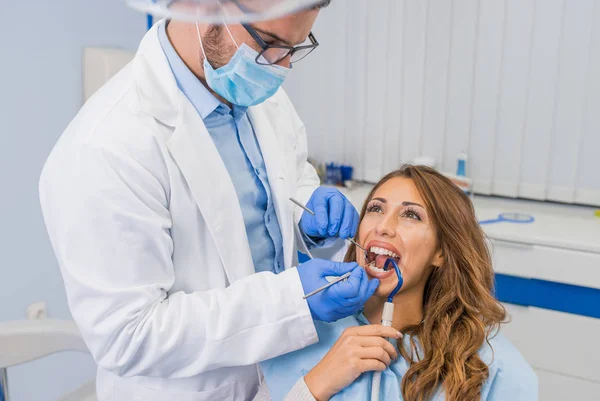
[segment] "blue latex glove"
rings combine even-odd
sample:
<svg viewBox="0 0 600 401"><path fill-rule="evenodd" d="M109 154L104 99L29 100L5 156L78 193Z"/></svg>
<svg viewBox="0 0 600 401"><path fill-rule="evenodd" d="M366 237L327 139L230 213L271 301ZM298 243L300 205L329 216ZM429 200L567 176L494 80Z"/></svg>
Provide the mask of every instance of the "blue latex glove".
<svg viewBox="0 0 600 401"><path fill-rule="evenodd" d="M363 268L356 263L342 263L319 259L314 259L298 266L298 271L305 295L329 283L325 276L341 276L348 272L352 272L347 281L342 281L307 299L310 310L314 320L318 320L326 322L332 322L357 313L363 306L367 299L373 295L379 284L379 279L369 280L367 275Z"/></svg>
<svg viewBox="0 0 600 401"><path fill-rule="evenodd" d="M305 234L311 237L322 239L332 237L339 237L344 239L353 238L356 234L359 221L359 214L347 198L336 189L323 187L319 187L314 192L306 206L315 213L315 217L305 211L302 216L300 222L300 227Z"/></svg>

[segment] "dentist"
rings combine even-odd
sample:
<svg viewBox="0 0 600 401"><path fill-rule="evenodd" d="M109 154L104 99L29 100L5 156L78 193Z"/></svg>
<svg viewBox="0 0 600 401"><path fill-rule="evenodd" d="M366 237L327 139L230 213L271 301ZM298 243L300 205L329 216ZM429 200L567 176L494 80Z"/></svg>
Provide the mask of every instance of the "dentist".
<svg viewBox="0 0 600 401"><path fill-rule="evenodd" d="M320 6L278 19L249 25L206 26L174 21L160 21L146 34L133 61L93 96L68 127L49 156L41 176L40 195L45 221L63 276L71 312L98 366L97 391L99 401L161 400L251 400L256 393L261 375L256 363L318 342L313 320L333 321L357 312L378 287L356 263L343 264L317 259L298 265L294 262L297 249L306 251L305 242L321 244L356 235L358 212L338 191L319 187L319 179L308 161L305 129L281 86L294 64L319 46L311 30ZM327 283L326 276L338 276L351 271L350 279L304 301L301 296ZM304 214L289 201L290 196L308 204L317 216Z"/></svg>

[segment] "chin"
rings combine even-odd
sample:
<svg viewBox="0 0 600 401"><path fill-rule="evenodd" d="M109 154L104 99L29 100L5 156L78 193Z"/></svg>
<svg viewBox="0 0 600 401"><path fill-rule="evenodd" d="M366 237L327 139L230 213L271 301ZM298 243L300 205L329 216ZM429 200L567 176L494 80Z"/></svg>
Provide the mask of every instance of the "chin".
<svg viewBox="0 0 600 401"><path fill-rule="evenodd" d="M396 282L392 283L381 282L379 286L376 290L374 294L375 297L388 299L387 298L389 295L394 289L396 285Z"/></svg>
<svg viewBox="0 0 600 401"><path fill-rule="evenodd" d="M373 296L374 297L382 299L387 300L387 296L388 297L391 290L383 289L380 287L378 287Z"/></svg>

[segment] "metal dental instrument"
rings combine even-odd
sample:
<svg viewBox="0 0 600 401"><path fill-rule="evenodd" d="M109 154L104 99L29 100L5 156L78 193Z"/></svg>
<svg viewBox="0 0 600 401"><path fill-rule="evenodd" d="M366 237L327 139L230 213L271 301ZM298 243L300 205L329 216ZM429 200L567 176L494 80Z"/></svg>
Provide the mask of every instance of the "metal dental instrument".
<svg viewBox="0 0 600 401"><path fill-rule="evenodd" d="M310 214L314 216L315 216L315 213L309 209L301 203L295 199L291 197L288 199L291 201L299 207L301 208Z"/></svg>
<svg viewBox="0 0 600 401"><path fill-rule="evenodd" d="M289 198L289 200L313 216L315 216L315 213L300 202L297 200L293 198ZM346 240L350 242L365 252L365 259L368 259L368 252L365 248L358 244L355 240L351 238L347 238Z"/></svg>
<svg viewBox="0 0 600 401"><path fill-rule="evenodd" d="M303 299L306 299L326 289L339 282L347 279L351 274L351 272L348 272L341 276L340 276L329 283L303 296Z"/></svg>
<svg viewBox="0 0 600 401"><path fill-rule="evenodd" d="M363 247L357 243L354 239L349 238L346 240L352 243L357 247L364 251L365 255L365 260L368 260L368 251Z"/></svg>
<svg viewBox="0 0 600 401"><path fill-rule="evenodd" d="M303 299L306 299L332 286L333 285L345 280L351 275L351 272L348 272L325 285L303 296ZM315 216L315 213L300 202L292 197L288 199L311 215ZM353 244L365 252L365 261L368 261L368 253L366 249L360 245L353 239L347 238L346 240ZM374 261L362 267L364 268L376 262Z"/></svg>
<svg viewBox="0 0 600 401"><path fill-rule="evenodd" d="M330 287L335 284L339 283L341 281L347 280L348 276L349 278L352 272L348 272L343 275L338 277L329 283L303 296L303 299L306 299ZM365 267L374 263L376 262L372 262L367 265L363 267Z"/></svg>

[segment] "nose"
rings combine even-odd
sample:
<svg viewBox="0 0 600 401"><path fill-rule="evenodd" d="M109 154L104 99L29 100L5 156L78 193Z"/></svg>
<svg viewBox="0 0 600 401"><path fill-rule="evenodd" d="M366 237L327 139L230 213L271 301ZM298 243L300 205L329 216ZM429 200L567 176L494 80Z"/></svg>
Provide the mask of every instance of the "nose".
<svg viewBox="0 0 600 401"><path fill-rule="evenodd" d="M395 237L396 233L396 220L392 214L386 214L376 227L376 233L381 236L390 237Z"/></svg>

